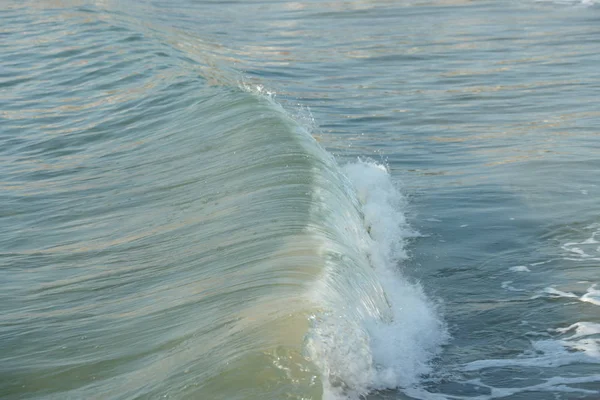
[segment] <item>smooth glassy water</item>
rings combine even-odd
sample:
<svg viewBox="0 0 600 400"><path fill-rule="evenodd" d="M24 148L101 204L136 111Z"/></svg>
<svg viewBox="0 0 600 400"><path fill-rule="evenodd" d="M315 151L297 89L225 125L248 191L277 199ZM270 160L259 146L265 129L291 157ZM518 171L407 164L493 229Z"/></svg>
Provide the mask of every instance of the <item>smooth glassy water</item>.
<svg viewBox="0 0 600 400"><path fill-rule="evenodd" d="M0 1L0 398L5 399L523 399L600 399L600 3L594 0L521 0L191 1L8 1Z"/></svg>

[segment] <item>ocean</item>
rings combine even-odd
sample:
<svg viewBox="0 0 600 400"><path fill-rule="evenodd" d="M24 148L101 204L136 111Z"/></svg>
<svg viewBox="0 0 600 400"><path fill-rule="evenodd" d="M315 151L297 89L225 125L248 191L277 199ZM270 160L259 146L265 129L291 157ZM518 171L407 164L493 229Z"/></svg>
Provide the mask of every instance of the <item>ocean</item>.
<svg viewBox="0 0 600 400"><path fill-rule="evenodd" d="M0 399L170 399L489 400L600 399L600 2L593 0L427 0L267 1L162 0L30 1L3 0L0 9Z"/></svg>

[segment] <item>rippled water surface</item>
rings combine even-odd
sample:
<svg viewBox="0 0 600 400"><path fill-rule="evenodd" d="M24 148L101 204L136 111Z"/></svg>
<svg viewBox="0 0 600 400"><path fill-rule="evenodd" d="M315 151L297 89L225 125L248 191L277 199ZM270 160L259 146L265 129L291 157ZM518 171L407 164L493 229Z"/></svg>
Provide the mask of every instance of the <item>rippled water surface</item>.
<svg viewBox="0 0 600 400"><path fill-rule="evenodd" d="M0 398L7 399L511 399L600 399L600 102L600 3L594 0L485 0L239 1L106 1L0 1Z"/></svg>

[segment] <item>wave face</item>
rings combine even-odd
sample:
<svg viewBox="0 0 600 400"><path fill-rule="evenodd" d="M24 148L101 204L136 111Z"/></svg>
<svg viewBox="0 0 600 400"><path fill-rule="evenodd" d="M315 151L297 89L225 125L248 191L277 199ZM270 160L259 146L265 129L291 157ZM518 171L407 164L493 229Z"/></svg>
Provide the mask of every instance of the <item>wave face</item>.
<svg viewBox="0 0 600 400"><path fill-rule="evenodd" d="M0 395L4 398L208 398L213 399L356 398L377 389L417 386L446 337L445 327L418 284L409 282L399 271L406 239L414 234L403 218L405 203L384 166L366 160L341 167L311 136L311 132L256 85L244 84L235 73L215 62L218 46L198 41L192 52L175 32L167 42L154 25L149 27L114 10L83 6L66 9L51 6L35 8L15 7L5 12L8 62L1 81L2 135L0 139L2 222L8 229L1 232L0 335L3 351L0 366Z"/></svg>

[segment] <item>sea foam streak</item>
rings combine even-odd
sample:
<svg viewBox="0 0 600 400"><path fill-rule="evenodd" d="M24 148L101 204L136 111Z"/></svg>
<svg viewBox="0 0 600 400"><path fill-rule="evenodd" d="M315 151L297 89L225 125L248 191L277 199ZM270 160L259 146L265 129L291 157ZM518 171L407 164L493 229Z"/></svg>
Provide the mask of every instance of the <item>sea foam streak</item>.
<svg viewBox="0 0 600 400"><path fill-rule="evenodd" d="M598 4L598 0L536 0L536 2L541 3L550 3L566 5L592 6Z"/></svg>

